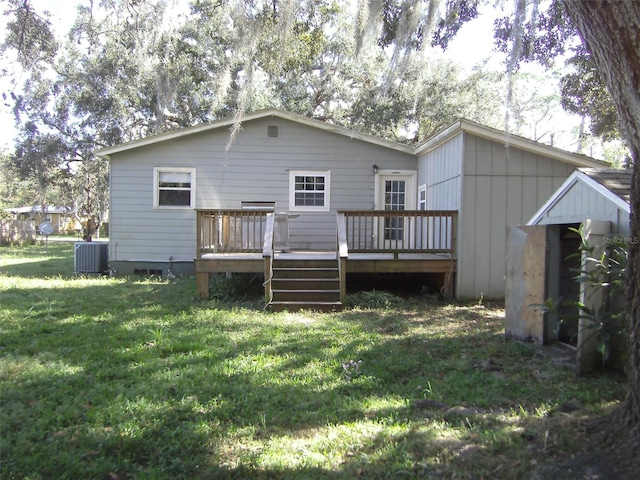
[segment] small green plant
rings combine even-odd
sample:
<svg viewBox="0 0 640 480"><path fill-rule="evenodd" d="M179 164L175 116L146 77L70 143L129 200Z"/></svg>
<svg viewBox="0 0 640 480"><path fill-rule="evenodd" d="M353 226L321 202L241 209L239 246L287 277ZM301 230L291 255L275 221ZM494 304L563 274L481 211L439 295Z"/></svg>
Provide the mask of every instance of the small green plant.
<svg viewBox="0 0 640 480"><path fill-rule="evenodd" d="M234 274L231 276L213 276L210 287L211 291L210 297L216 300L226 302L234 302L260 299L264 292L262 282L262 278L254 274Z"/></svg>
<svg viewBox="0 0 640 480"><path fill-rule="evenodd" d="M345 378L347 381L351 381L361 376L362 373L360 368L362 364L362 360L355 361L350 359L348 362L342 364L342 367Z"/></svg>
<svg viewBox="0 0 640 480"><path fill-rule="evenodd" d="M162 344L165 338L165 329L162 327L158 327L160 328L149 329L149 331L152 335L153 339L149 342L149 345L156 346L158 346Z"/></svg>
<svg viewBox="0 0 640 480"><path fill-rule="evenodd" d="M418 391L422 394L422 397L426 399L427 398L433 394L433 390L432 387L431 382L427 380L427 382L426 386L420 385L417 386L416 389Z"/></svg>
<svg viewBox="0 0 640 480"><path fill-rule="evenodd" d="M349 295L346 301L347 306L352 307L358 307L374 309L383 308L390 308L394 305L402 303L399 297L389 292L377 290L364 291Z"/></svg>

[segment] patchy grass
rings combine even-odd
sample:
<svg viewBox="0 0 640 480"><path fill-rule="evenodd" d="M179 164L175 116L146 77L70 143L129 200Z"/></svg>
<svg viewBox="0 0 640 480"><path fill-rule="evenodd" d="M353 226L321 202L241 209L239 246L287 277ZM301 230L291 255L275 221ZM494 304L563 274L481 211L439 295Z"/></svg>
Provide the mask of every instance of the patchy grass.
<svg viewBox="0 0 640 480"><path fill-rule="evenodd" d="M390 478L519 479L528 477L534 465L552 456L565 457L579 452L585 421L622 400L626 382L610 374L577 379L571 365L526 344L510 341L503 334L503 310L492 306L443 304L418 298L376 309L353 309L329 315L309 312L270 314L254 308L250 300L232 305L219 299L205 302L196 299L194 279L74 277L71 244L49 244L47 256L42 246L0 249L0 475L2 479L89 478Z"/></svg>

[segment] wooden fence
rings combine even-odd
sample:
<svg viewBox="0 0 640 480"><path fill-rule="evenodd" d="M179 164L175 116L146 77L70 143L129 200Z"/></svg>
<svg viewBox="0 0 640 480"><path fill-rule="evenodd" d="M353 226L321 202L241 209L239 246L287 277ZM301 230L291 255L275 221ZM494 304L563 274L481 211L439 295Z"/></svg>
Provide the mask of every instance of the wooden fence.
<svg viewBox="0 0 640 480"><path fill-rule="evenodd" d="M36 237L36 229L34 221L16 220L0 220L0 244L26 243L31 243L35 241Z"/></svg>

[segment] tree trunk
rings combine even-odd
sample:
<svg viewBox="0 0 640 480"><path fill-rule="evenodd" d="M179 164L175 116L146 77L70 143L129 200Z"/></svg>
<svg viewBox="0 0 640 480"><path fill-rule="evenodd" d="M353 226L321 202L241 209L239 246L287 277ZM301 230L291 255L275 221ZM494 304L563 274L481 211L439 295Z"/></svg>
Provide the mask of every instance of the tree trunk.
<svg viewBox="0 0 640 480"><path fill-rule="evenodd" d="M596 66L604 78L617 109L620 130L631 151L633 162L633 176L631 194L631 202L628 276L627 309L629 339L628 392L623 406L610 428L611 437L634 443L640 441L640 164L640 0L564 0L566 10L592 55Z"/></svg>

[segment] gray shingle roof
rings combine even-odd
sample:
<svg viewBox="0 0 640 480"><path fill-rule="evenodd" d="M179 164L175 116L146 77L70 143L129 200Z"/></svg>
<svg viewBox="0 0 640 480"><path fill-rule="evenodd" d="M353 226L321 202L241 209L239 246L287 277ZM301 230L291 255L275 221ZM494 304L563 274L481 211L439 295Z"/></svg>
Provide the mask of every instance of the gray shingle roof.
<svg viewBox="0 0 640 480"><path fill-rule="evenodd" d="M630 202L630 196L632 177L632 170L626 170L601 169L587 168L583 168L579 170L584 173L597 182L628 203Z"/></svg>

